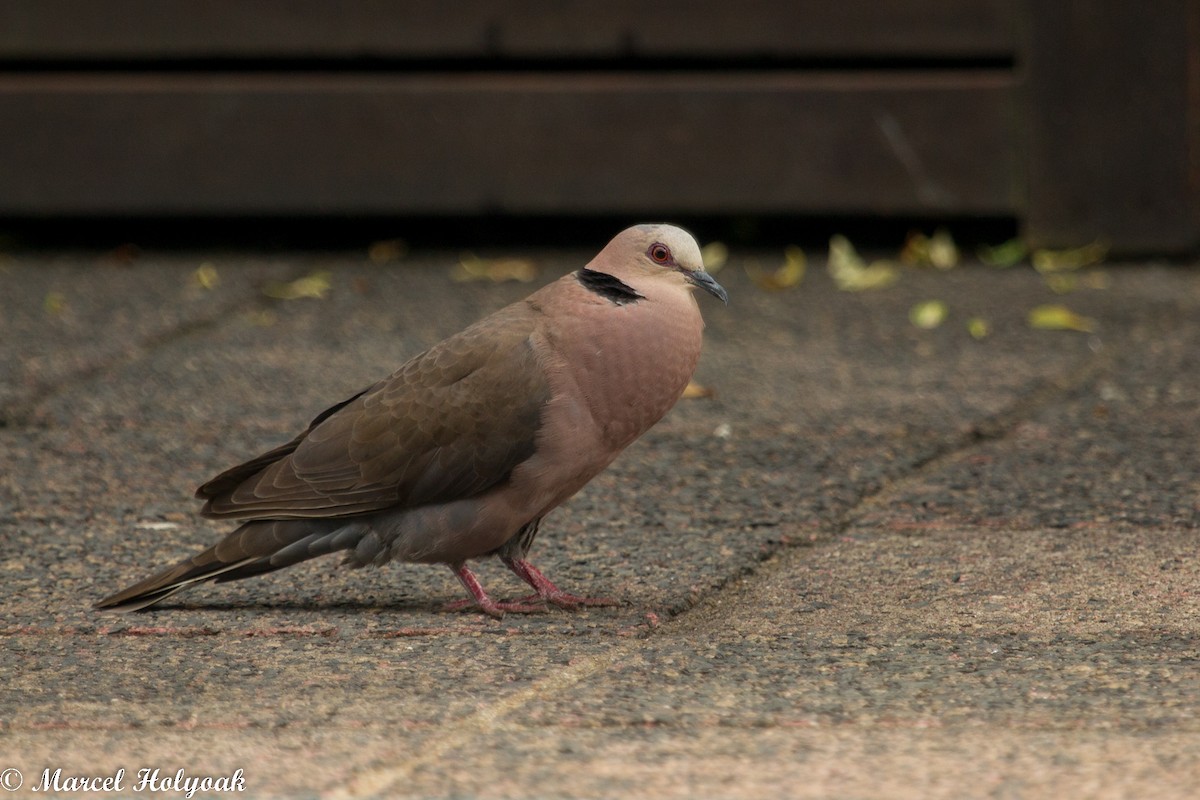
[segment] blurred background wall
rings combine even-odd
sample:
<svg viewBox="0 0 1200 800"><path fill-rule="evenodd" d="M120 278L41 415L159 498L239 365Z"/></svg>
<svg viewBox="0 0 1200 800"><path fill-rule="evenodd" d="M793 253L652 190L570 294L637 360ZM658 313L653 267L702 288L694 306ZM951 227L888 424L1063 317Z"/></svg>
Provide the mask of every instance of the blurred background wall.
<svg viewBox="0 0 1200 800"><path fill-rule="evenodd" d="M559 217L977 220L1009 222L1031 246L1072 246L1101 239L1121 252L1186 253L1200 240L1200 4L1191 0L1012 0L641 0L519 1L323 0L5 0L0 6L0 215L13 220L404 217L473 219Z"/></svg>

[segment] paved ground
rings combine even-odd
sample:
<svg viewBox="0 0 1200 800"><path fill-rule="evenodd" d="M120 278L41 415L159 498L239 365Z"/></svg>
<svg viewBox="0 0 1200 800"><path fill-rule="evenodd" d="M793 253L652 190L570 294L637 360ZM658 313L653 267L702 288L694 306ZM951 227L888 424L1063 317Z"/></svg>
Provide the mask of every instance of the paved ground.
<svg viewBox="0 0 1200 800"><path fill-rule="evenodd" d="M534 560L565 588L622 598L622 607L491 620L438 610L461 593L448 571L415 565L348 573L329 558L261 579L192 591L153 615L97 616L90 602L217 538L228 526L197 519L191 489L214 472L286 438L318 410L396 367L404 358L531 287L452 283L454 255L425 254L380 267L357 255L146 254L129 265L82 254L13 256L0 265L0 482L0 766L24 773L23 797L46 769L100 777L126 768L126 795L141 768L218 777L243 768L248 797L999 797L1197 797L1200 784L1200 270L1149 264L1110 265L1071 295L1054 295L1032 269L908 272L895 288L868 294L839 293L815 263L800 289L770 294L753 286L736 259L720 275L733 300L728 310L701 298L710 328L698 379L717 396L687 401L542 528ZM1031 330L1025 320L1031 306L1059 301L1096 320L1094 333ZM268 300L264 285L330 269L326 299ZM932 332L908 323L910 305L933 297L949 303L950 319ZM542 281L579 265L583 253L539 253ZM502 570L485 564L481 576L501 596L520 589ZM992 335L975 341L964 321L975 314L989 319ZM193 272L207 261L220 280L211 290L197 285Z"/></svg>

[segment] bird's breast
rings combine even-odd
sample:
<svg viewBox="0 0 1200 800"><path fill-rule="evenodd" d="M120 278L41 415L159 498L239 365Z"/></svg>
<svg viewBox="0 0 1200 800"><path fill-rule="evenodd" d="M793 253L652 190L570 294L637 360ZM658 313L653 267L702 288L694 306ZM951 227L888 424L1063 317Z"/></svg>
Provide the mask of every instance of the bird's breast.
<svg viewBox="0 0 1200 800"><path fill-rule="evenodd" d="M571 384L584 402L599 436L608 447L623 448L651 427L676 403L695 370L700 353L703 324L692 296L687 292L680 292L678 297L651 297L622 305L606 302L585 305L561 330L558 348L567 372L566 391Z"/></svg>

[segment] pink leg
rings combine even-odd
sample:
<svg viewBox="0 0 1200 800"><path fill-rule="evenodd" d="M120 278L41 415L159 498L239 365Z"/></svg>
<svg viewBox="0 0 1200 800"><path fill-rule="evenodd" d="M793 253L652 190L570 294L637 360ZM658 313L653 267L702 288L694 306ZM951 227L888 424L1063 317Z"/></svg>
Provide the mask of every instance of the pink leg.
<svg viewBox="0 0 1200 800"><path fill-rule="evenodd" d="M449 565L473 599L456 601L446 604L444 610L460 610L472 607L477 607L488 615L498 619L504 616L504 613L509 611L521 613L542 612L546 610L543 604L530 604L523 601L495 601L486 592L472 571L465 564Z"/></svg>
<svg viewBox="0 0 1200 800"><path fill-rule="evenodd" d="M502 557L502 561L517 575L535 590L537 594L519 599L517 603L526 603L538 600L550 603L563 608L573 609L582 606L613 606L619 604L615 599L582 597L563 591L556 586L528 561L522 558Z"/></svg>

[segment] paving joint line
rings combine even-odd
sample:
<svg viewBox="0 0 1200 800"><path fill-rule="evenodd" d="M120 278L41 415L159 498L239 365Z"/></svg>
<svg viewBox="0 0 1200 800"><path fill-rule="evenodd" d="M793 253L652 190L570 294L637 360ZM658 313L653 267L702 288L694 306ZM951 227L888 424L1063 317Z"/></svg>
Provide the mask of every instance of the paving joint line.
<svg viewBox="0 0 1200 800"><path fill-rule="evenodd" d="M603 653L586 658L575 664L570 664L525 688L515 692L457 721L422 744L420 755L401 765L376 767L359 773L345 785L322 795L333 800L352 798L399 795L414 774L424 767L436 764L450 757L456 751L468 752L471 740L496 736L518 725L510 721L511 715L530 701L541 697L552 696L570 688L626 658L642 640L634 639L614 646Z"/></svg>
<svg viewBox="0 0 1200 800"><path fill-rule="evenodd" d="M833 527L833 536L842 534L867 512L879 506L904 487L947 464L987 444L1006 440L1024 423L1043 410L1067 398L1073 393L1096 382L1102 375L1107 373L1123 354L1112 348L1093 357L1060 379L1044 381L1022 397L1018 398L1010 407L983 419L970 430L935 448L923 458L919 458L901 474L892 479L884 481L878 489L863 496L842 514Z"/></svg>
<svg viewBox="0 0 1200 800"><path fill-rule="evenodd" d="M231 303L216 310L213 314L182 322L177 325L148 334L122 350L100 358L96 362L73 371L61 377L38 384L22 398L17 398L11 406L0 408L0 430L43 429L50 427L36 418L38 408L51 399L110 370L131 364L151 354L157 349L201 332L213 329L247 311L266 305L257 295L247 299Z"/></svg>
<svg viewBox="0 0 1200 800"><path fill-rule="evenodd" d="M1039 412L1095 381L1110 368L1123 353L1111 349L1089 359L1059 381L1044 381L1007 408L983 420L966 433L953 438L918 460L902 474L881 484L879 488L863 495L834 521L816 540L799 543L775 543L765 548L756 560L725 576L705 592L680 606L668 609L668 623L677 621L714 603L727 591L734 591L738 583L748 578L768 578L788 563L789 554L828 543L847 530L868 511L879 506L905 486L952 460L991 442L1001 441L1011 435L1021 424Z"/></svg>

